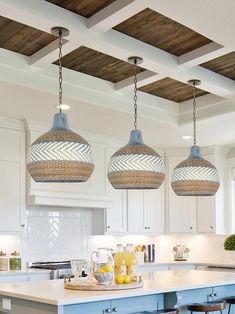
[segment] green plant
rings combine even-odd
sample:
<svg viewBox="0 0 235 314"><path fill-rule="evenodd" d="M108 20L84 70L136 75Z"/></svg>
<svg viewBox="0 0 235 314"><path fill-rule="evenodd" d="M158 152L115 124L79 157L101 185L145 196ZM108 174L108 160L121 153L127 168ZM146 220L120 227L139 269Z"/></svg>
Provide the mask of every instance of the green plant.
<svg viewBox="0 0 235 314"><path fill-rule="evenodd" d="M225 239L224 244L224 249L230 251L235 251L235 234L231 234L233 235L230 235Z"/></svg>

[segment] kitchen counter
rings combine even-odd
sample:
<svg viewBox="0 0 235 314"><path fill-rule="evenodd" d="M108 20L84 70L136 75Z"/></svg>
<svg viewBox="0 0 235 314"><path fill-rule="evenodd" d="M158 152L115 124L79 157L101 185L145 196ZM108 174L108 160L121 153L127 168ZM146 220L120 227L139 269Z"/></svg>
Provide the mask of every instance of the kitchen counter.
<svg viewBox="0 0 235 314"><path fill-rule="evenodd" d="M4 271L0 271L0 279L3 276L7 276L28 275L46 274L50 273L50 270L38 269L24 268L26 269L18 270L12 270Z"/></svg>
<svg viewBox="0 0 235 314"><path fill-rule="evenodd" d="M235 285L235 274L220 272L212 272L193 270L177 270L173 271L148 273L143 275L144 283L144 287L142 288L130 290L110 291L77 291L64 289L62 280L16 283L10 283L0 284L0 295L49 304L56 305L67 305L115 299L142 296L156 294L167 293L175 291L181 291L219 286L231 285Z"/></svg>

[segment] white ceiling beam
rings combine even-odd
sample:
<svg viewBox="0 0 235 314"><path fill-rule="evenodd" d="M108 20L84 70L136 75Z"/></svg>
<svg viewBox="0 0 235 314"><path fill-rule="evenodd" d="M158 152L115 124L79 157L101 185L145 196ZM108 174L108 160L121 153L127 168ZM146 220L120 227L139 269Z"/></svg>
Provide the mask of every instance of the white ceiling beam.
<svg viewBox="0 0 235 314"><path fill-rule="evenodd" d="M52 63L58 59L58 52L59 54L58 47L59 39L57 39L41 49L32 55L31 55L29 59L29 63L30 65L39 66L45 64ZM63 55L65 55L78 48L78 44L71 41L66 41L68 40L63 39Z"/></svg>
<svg viewBox="0 0 235 314"><path fill-rule="evenodd" d="M213 42L206 45L187 53L182 55L178 57L178 64L187 67L193 67L226 54L231 52L231 50L220 45L214 42Z"/></svg>
<svg viewBox="0 0 235 314"><path fill-rule="evenodd" d="M147 5L146 1L132 0L116 0L116 1L95 14L89 18L88 22L88 26L89 28L104 32L112 28L117 25L126 20L130 17L143 10Z"/></svg>
<svg viewBox="0 0 235 314"><path fill-rule="evenodd" d="M153 82L155 82L165 77L164 75L158 74L154 72L148 70L144 70L146 71L140 72L141 73L137 74L138 88L149 84ZM132 88L133 88L134 78L134 76L131 76L131 77L124 79L123 80L116 83L114 85L115 90L118 91L128 90Z"/></svg>

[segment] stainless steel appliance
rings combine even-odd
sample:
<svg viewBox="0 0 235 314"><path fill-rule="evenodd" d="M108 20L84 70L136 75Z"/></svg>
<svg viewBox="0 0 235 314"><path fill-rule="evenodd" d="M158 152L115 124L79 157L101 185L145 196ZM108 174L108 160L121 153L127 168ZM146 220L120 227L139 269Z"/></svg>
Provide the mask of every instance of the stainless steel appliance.
<svg viewBox="0 0 235 314"><path fill-rule="evenodd" d="M50 279L61 279L70 276L72 276L71 264L70 261L58 261L56 262L34 262L29 265L29 268L39 269L43 269L50 270Z"/></svg>

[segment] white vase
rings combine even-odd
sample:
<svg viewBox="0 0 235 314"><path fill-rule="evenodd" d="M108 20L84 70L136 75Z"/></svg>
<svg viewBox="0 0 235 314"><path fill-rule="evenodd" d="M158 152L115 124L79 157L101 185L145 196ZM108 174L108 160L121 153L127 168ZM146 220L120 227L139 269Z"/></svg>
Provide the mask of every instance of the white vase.
<svg viewBox="0 0 235 314"><path fill-rule="evenodd" d="M227 251L228 257L233 260L235 260L235 250L233 251Z"/></svg>

